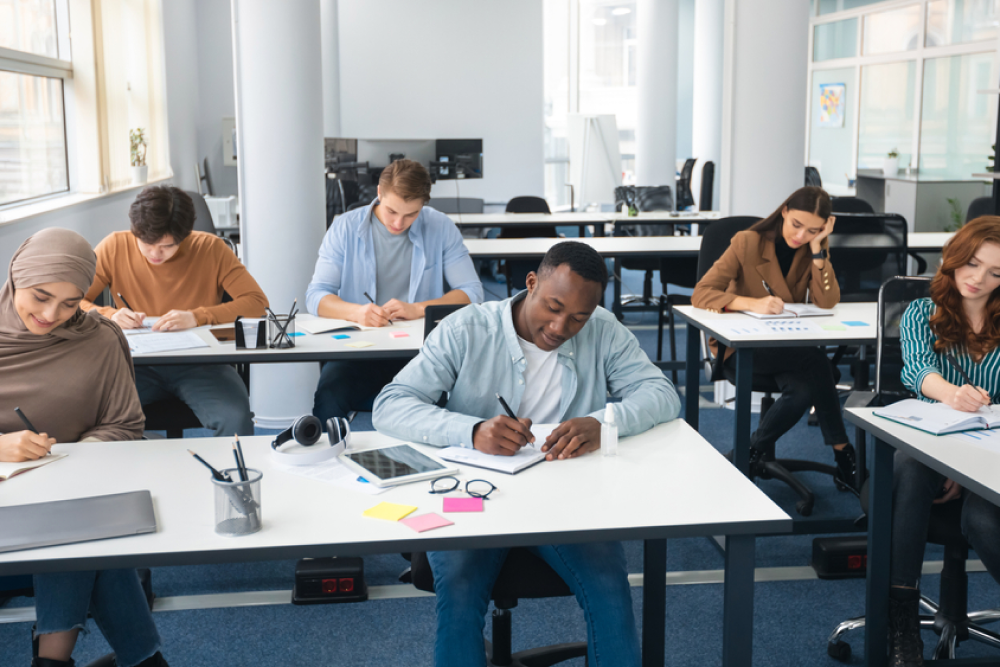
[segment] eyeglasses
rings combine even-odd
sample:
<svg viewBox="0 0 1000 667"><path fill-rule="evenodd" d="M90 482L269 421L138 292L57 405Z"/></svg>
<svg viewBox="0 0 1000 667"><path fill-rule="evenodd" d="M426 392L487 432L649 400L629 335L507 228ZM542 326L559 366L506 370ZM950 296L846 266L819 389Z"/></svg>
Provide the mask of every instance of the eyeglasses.
<svg viewBox="0 0 1000 667"><path fill-rule="evenodd" d="M480 479L474 479L465 483L464 492L470 496L481 498L486 501L490 494L498 488L489 481ZM444 494L457 490L460 484L460 480L453 476L446 476L430 481L431 489L428 493L435 494Z"/></svg>

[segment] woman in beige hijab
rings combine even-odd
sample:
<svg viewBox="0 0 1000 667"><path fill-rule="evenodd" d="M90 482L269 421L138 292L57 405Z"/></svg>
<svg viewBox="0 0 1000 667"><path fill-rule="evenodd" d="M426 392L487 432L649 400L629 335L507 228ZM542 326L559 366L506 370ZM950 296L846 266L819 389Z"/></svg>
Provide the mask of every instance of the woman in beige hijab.
<svg viewBox="0 0 1000 667"><path fill-rule="evenodd" d="M57 442L133 440L141 438L144 420L134 383L134 375L126 341L118 327L97 314L80 311L79 304L94 277L97 257L85 239L68 229L47 229L32 236L14 253L0 299L0 461L22 461L40 458ZM160 641L135 569L35 575L36 618L33 667L72 667L71 654L80 630L85 628L88 611L114 650L118 667L153 667L167 665L160 653ZM13 408L20 407L40 433L27 430Z"/></svg>

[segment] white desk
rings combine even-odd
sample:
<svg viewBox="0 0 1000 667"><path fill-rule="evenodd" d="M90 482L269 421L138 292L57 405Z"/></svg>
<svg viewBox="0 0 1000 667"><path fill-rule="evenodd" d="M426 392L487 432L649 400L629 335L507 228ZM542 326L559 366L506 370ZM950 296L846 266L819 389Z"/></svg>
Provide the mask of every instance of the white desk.
<svg viewBox="0 0 1000 667"><path fill-rule="evenodd" d="M893 450L897 448L992 503L1000 505L1000 452L950 436L937 436L875 416L872 408L852 408L845 411L847 420L872 434L875 442L870 458L868 526L868 569L866 598L865 660L868 667L883 667L886 663L886 620L888 616L888 599L890 568ZM995 658L991 661L972 662L968 664L995 664Z"/></svg>
<svg viewBox="0 0 1000 667"><path fill-rule="evenodd" d="M291 363L344 359L406 359L415 357L423 343L424 323L423 318L411 321L400 321L393 325L370 331L348 331L317 334L304 334L293 337L296 347L285 349L236 349L235 342L219 342L210 331L211 327L201 327L192 330L209 345L205 347L148 354L133 355L134 365L177 365L197 363L208 364ZM373 346L362 348L346 347L348 342L372 341ZM389 334L394 331L406 331L408 337L394 338ZM307 321L316 318L307 314L298 314L296 321ZM335 333L349 335L349 339L333 339ZM232 327L231 323L216 328Z"/></svg>
<svg viewBox="0 0 1000 667"><path fill-rule="evenodd" d="M917 252L925 252L941 251L946 242L954 236L954 232L916 232L907 235L907 245L909 250Z"/></svg>
<svg viewBox="0 0 1000 667"><path fill-rule="evenodd" d="M540 258L554 245L564 241L578 241L588 244L605 257L644 257L697 256L700 250L701 236L664 236L662 237L609 237L568 239L550 238L510 239L465 239L464 243L473 258L497 258L501 259Z"/></svg>
<svg viewBox="0 0 1000 667"><path fill-rule="evenodd" d="M734 443L734 466L749 475L749 464L753 349L760 347L793 347L855 345L874 344L877 336L877 303L841 303L833 308L833 317L805 318L817 324L838 324L845 327L840 331L824 331L812 333L754 334L735 334L726 330L726 326L733 323L761 324L762 321L741 313L717 313L688 306L675 306L674 310L688 322L687 351L685 402L685 418L694 428L698 428L699 412L698 407L699 385L702 370L700 337L694 329L702 331L735 351L736 381ZM803 532L809 531L810 522L797 522ZM864 322L865 326L847 326L843 322Z"/></svg>
<svg viewBox="0 0 1000 667"><path fill-rule="evenodd" d="M242 438L247 465L264 471L261 494L263 530L237 539L220 537L213 532L213 488L206 470L185 452L188 447L219 467L232 461L230 439L218 438L59 445L54 449L70 453L67 458L3 483L0 506L149 489L153 496L159 531L152 534L0 554L0 575L124 567L197 564L256 560L635 539L645 539L643 633L644 665L664 665L666 538L727 534L724 621L724 665L751 666L752 647L754 533L787 532L792 520L683 421L675 420L636 437L622 440L618 457L608 460L595 453L574 460L539 464L513 477L473 468L467 473L497 484L484 513L447 515L456 525L418 534L404 525L363 517L362 511L383 501L419 506L418 513L441 512L441 497L427 494L428 482L398 487L373 497L274 469L270 462L268 436ZM354 433L354 447L368 447L390 440L374 432Z"/></svg>

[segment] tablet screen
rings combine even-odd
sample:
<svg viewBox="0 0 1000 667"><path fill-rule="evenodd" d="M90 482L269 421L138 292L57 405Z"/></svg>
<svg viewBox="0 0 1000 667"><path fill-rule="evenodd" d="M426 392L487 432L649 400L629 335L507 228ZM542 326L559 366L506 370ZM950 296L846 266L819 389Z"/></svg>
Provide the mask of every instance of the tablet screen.
<svg viewBox="0 0 1000 667"><path fill-rule="evenodd" d="M370 471L381 480L387 480L413 474L435 471L444 469L445 467L408 445L400 445L390 447L370 450L345 453L352 461Z"/></svg>

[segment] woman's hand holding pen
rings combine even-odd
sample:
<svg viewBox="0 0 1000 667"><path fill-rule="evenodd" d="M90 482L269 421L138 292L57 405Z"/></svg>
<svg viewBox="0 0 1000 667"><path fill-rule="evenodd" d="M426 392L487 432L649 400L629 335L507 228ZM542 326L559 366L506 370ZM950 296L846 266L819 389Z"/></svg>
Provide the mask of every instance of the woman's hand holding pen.
<svg viewBox="0 0 1000 667"><path fill-rule="evenodd" d="M127 308L121 308L114 313L111 318L121 329L127 329L142 328L145 317L145 313L137 313Z"/></svg>
<svg viewBox="0 0 1000 667"><path fill-rule="evenodd" d="M991 400L989 394L982 388L969 384L964 384L955 388L950 400L944 401L951 407L957 410L968 412L976 412L982 407L990 404Z"/></svg>
<svg viewBox="0 0 1000 667"><path fill-rule="evenodd" d="M3 434L0 438L0 462L20 462L36 460L47 455L57 440L48 437L46 433L37 434L26 430Z"/></svg>
<svg viewBox="0 0 1000 667"><path fill-rule="evenodd" d="M770 296L757 299L754 299L750 309L754 312L762 314L780 314L784 309L784 302L780 297L774 296Z"/></svg>
<svg viewBox="0 0 1000 667"><path fill-rule="evenodd" d="M515 419L507 415L499 415L476 425L473 429L473 448L488 454L511 456L527 444L534 441L534 437L530 430L531 420L525 418Z"/></svg>
<svg viewBox="0 0 1000 667"><path fill-rule="evenodd" d="M570 419L562 423L550 433L540 450L547 453L546 460L565 459L573 458L600 448L601 428L601 422L590 416Z"/></svg>

